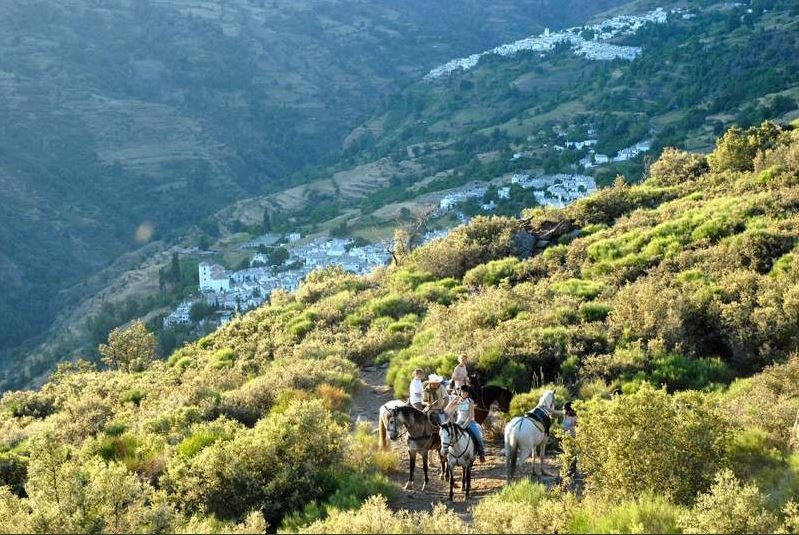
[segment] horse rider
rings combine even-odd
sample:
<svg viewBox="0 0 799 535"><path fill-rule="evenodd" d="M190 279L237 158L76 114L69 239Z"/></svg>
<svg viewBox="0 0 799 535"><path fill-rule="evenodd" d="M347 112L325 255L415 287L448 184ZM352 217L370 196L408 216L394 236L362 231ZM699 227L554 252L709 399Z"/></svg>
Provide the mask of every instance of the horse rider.
<svg viewBox="0 0 799 535"><path fill-rule="evenodd" d="M465 354L461 354L458 358L458 364L454 369L452 373L450 385L452 390L456 392L464 385L468 385L470 384L468 376L468 372L466 366L467 362L467 358Z"/></svg>
<svg viewBox="0 0 799 535"><path fill-rule="evenodd" d="M423 400L424 384L423 386L424 372L420 367L414 370L413 378L409 387L409 404L419 410L424 410Z"/></svg>
<svg viewBox="0 0 799 535"><path fill-rule="evenodd" d="M423 393L422 403L425 412L429 412L433 410L445 408L449 400L449 396L445 387L443 384L444 378L434 373L429 375Z"/></svg>
<svg viewBox="0 0 799 535"><path fill-rule="evenodd" d="M485 462L485 451L480 427L474 419L474 414L475 402L470 398L471 388L467 385L462 385L458 391L459 396L450 401L444 410L451 415L455 411L456 422L459 426L469 433L475 443L477 452L481 462Z"/></svg>

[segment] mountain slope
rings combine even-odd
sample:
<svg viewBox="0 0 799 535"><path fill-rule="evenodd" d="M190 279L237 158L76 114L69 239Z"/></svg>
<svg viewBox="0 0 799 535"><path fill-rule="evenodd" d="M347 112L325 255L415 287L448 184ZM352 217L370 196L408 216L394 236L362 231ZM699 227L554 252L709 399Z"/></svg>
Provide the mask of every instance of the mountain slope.
<svg viewBox="0 0 799 535"><path fill-rule="evenodd" d="M440 60L561 21L571 23L621 1L584 1L463 2L455 5L424 2L295 1L83 0L30 2L11 0L0 4L0 104L0 184L4 201L0 205L0 269L6 284L0 306L0 350L11 348L46 328L65 302L58 294L126 252L154 238L176 236L183 226L236 199L285 185L290 173L335 153L350 129L385 97Z"/></svg>
<svg viewBox="0 0 799 535"><path fill-rule="evenodd" d="M298 527L330 515L329 531L336 532L336 518L351 530L377 531L393 518L389 511L357 519L340 511L359 507L369 495L390 493L378 470L393 466L390 454L375 455L371 428L346 429L349 394L357 388L358 365L389 362L388 375L397 396L404 396L414 367L449 375L460 353L468 355L471 369L494 383L517 389L510 412L517 415L535 404L543 388L556 390L558 403L573 399L581 418L576 443L563 438L564 455L576 452L587 482L582 494L511 487L512 496L491 496L474 509L475 522L485 522L482 532L499 530L519 518L520 500L533 511L520 517L534 524L536 503L562 514L543 517L564 533L596 521L595 533L620 527L669 532L688 520L720 532L705 504L734 499L745 485L747 503L756 511L723 521L749 522L744 532L772 532L796 518L790 503L799 482L792 424L799 407L798 385L799 257L799 129L765 124L755 129L727 131L709 156L668 150L640 185L615 184L562 210L533 209L523 218L477 218L445 238L400 256L399 263L363 279L335 268L313 273L296 292L276 295L271 304L240 317L210 335L175 352L166 362L146 362L155 344L140 324L114 333L103 353L113 369L99 371L87 362L64 364L41 390L7 393L0 402L0 444L4 445L0 517L7 531L89 531L144 531L157 524L167 531L245 531ZM446 527L468 532L452 517ZM624 395L606 399L617 386Z"/></svg>

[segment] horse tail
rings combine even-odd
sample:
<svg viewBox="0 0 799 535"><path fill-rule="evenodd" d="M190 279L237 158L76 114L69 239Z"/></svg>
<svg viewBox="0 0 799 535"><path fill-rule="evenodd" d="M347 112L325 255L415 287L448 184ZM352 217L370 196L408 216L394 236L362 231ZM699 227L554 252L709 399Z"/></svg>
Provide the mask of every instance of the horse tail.
<svg viewBox="0 0 799 535"><path fill-rule="evenodd" d="M385 423L381 414L378 419L379 444L379 449L383 451L388 450L387 432Z"/></svg>
<svg viewBox="0 0 799 535"><path fill-rule="evenodd" d="M512 420L506 425L504 435L506 462L506 479L509 484L513 477L518 450L518 441L514 434L514 426L515 428L517 423Z"/></svg>

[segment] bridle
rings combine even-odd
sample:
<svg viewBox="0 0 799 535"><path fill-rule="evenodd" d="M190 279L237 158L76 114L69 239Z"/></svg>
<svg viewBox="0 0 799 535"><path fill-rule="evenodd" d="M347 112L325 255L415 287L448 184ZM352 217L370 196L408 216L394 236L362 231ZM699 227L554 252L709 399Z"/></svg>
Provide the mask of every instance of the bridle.
<svg viewBox="0 0 799 535"><path fill-rule="evenodd" d="M415 437L410 435L407 425L404 425L405 429L402 433L397 431L397 416L396 412L398 408L393 408L388 410L390 417L388 429L389 431L389 435L393 434L396 438L391 440L399 440L403 436L408 435L408 441L413 441L430 439L432 435L428 434Z"/></svg>
<svg viewBox="0 0 799 535"><path fill-rule="evenodd" d="M469 451L469 446L472 440L472 438L470 434L464 430L457 429L457 424L451 423L441 427L446 430L447 441L442 440L442 450L448 453L451 447L458 443L459 434L467 434L467 441L466 445L460 453L456 455L452 453L453 457L456 462L462 457ZM455 443L450 441L450 437L454 435L455 439ZM451 428L454 432L450 432Z"/></svg>

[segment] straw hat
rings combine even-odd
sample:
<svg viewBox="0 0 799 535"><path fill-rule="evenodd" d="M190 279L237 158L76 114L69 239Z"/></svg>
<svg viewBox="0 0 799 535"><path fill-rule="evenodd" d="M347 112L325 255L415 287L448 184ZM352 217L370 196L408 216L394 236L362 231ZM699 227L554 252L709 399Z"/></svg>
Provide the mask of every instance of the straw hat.
<svg viewBox="0 0 799 535"><path fill-rule="evenodd" d="M440 383L444 381L443 377L434 373L433 373L428 376L428 382L431 383Z"/></svg>

